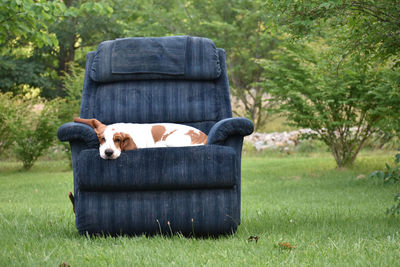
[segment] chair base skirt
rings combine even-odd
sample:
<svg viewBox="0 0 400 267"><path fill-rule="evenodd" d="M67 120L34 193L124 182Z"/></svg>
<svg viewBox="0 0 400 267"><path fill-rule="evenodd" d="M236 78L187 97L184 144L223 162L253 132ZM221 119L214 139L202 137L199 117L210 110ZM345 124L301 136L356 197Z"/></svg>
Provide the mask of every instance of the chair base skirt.
<svg viewBox="0 0 400 267"><path fill-rule="evenodd" d="M240 204L236 187L226 189L149 191L121 192L94 192L78 191L76 198L76 225L80 234L99 235L128 235L181 234L187 236L215 236L234 233L240 223Z"/></svg>

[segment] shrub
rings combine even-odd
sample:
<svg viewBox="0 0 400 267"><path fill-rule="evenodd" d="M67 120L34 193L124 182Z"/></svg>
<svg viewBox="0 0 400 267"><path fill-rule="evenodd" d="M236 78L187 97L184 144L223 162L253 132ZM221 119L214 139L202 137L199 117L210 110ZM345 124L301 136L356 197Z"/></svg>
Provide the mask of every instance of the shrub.
<svg viewBox="0 0 400 267"><path fill-rule="evenodd" d="M2 155L11 145L14 139L11 132L8 121L11 116L17 112L17 111L14 104L13 105L12 94L10 93L0 93L0 155Z"/></svg>
<svg viewBox="0 0 400 267"><path fill-rule="evenodd" d="M84 78L84 69L83 69L76 65L70 64L69 67L69 72L64 75L62 79L64 91L66 95L65 99L66 101L66 108L65 113L62 119L66 121L71 121L74 116L79 116L80 112L81 97L82 93Z"/></svg>
<svg viewBox="0 0 400 267"><path fill-rule="evenodd" d="M64 98L65 102L60 107L59 112L60 124L72 121L74 117L79 117L80 112L81 98L84 80L84 71L85 70L76 65L72 64L69 67L69 72L64 75L62 79L64 90L66 97ZM72 167L72 158L70 146L68 142L62 142L60 143L67 155L69 162L70 169Z"/></svg>
<svg viewBox="0 0 400 267"><path fill-rule="evenodd" d="M375 171L371 173L370 177L376 177L380 179L385 183L396 183L400 182L400 164L399 166L400 160L400 153L396 154L393 167L386 163L386 165L385 163L386 170L382 171Z"/></svg>
<svg viewBox="0 0 400 267"><path fill-rule="evenodd" d="M352 165L361 149L369 138L390 122L397 122L398 110L400 103L399 91L400 85L400 74L381 63L362 55L352 57L342 58L339 66L338 61L342 52L336 51L324 50L323 45L307 45L289 44L284 48L277 50L273 60L259 60L264 69L264 89L272 95L271 101L280 103L279 111L284 113L292 124L299 128L310 128L318 133L313 137L322 141L328 146L336 161L339 168Z"/></svg>
<svg viewBox="0 0 400 267"><path fill-rule="evenodd" d="M366 142L364 147L373 150L381 149L386 150L392 150L390 151L396 150L396 148L400 147L400 141L399 136L396 135L394 131L392 132L391 132L382 131L375 134Z"/></svg>
<svg viewBox="0 0 400 267"><path fill-rule="evenodd" d="M391 166L387 164L385 164L386 168L386 170L382 171L375 171L371 173L370 177L376 177L380 179L385 183L399 183L400 181L400 153L399 153L395 155L394 163L394 167ZM387 209L386 213L388 214L397 215L395 214L400 214L400 193L397 193L394 199L395 203L392 207Z"/></svg>
<svg viewBox="0 0 400 267"><path fill-rule="evenodd" d="M399 215L400 213L400 193L398 193L396 194L394 199L395 203L392 207L387 209L386 213L388 214L395 215Z"/></svg>
<svg viewBox="0 0 400 267"><path fill-rule="evenodd" d="M47 149L53 144L56 138L56 132L60 122L58 116L58 107L63 104L62 100L57 99L50 101L45 101L39 98L31 99L26 99L20 96L17 96L10 99L10 104L11 108L18 111L8 117L7 124L14 141L12 145L12 149L16 156L23 164L23 168L27 170L31 168L35 162L43 153Z"/></svg>

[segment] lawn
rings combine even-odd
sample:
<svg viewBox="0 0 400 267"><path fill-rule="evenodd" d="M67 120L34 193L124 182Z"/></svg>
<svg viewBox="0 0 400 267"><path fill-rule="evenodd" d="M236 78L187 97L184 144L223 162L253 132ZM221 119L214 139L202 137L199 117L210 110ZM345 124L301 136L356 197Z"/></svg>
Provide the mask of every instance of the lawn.
<svg viewBox="0 0 400 267"><path fill-rule="evenodd" d="M394 193L400 192L400 185L387 185L368 177L369 172L384 166L384 162L391 162L394 153L363 153L352 169L336 170L332 156L324 153L310 156L293 155L282 157L244 157L242 169L242 223L236 234L215 239L197 239L178 236L170 237L129 237L107 238L103 237L91 238L79 235L75 227L71 206L66 193L72 190L72 174L65 161L41 161L29 172L19 171L20 165L10 162L0 162L0 265L43 266L57 266L64 262L74 266L201 266L265 266L327 266L331 265L350 266L395 266L400 262L400 218L386 215L385 210L393 204ZM286 242L297 248L286 249L279 246L279 242ZM258 242L247 239L251 236L258 236ZM364 174L367 178L358 180Z"/></svg>

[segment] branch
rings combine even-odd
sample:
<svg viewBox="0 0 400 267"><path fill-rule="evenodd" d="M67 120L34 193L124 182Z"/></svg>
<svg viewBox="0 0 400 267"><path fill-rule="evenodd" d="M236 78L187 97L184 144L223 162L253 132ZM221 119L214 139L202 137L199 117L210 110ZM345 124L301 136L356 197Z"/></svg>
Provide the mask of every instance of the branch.
<svg viewBox="0 0 400 267"><path fill-rule="evenodd" d="M15 16L17 16L24 13L25 12L19 12L15 13L14 15L12 15L1 21L0 20L0 24L4 23L4 22L8 21Z"/></svg>
<svg viewBox="0 0 400 267"><path fill-rule="evenodd" d="M192 17L187 9L186 4L182 4L184 5L184 9L187 16L189 18L192 23L194 22L192 21L194 21Z"/></svg>
<svg viewBox="0 0 400 267"><path fill-rule="evenodd" d="M351 141L350 142L348 147L348 151L350 154L350 151L355 143L356 143L360 136L362 132L364 121L365 118L367 113L366 111L362 112L362 113L357 126L357 130L355 135Z"/></svg>
<svg viewBox="0 0 400 267"><path fill-rule="evenodd" d="M365 133L362 138L360 143L359 144L357 148L352 156L351 161L353 162L358 154L359 152L362 148L365 142L375 131L371 131L371 126L369 125L366 130Z"/></svg>
<svg viewBox="0 0 400 267"><path fill-rule="evenodd" d="M400 21L396 20L398 19L394 17L389 14L382 11L377 8L373 9L373 8L366 5L362 5L366 3L360 2L354 2L354 4L350 4L350 6L353 6L361 8L359 9L355 9L361 12L365 12L370 15L373 16L379 20L386 22L392 22L398 24ZM382 17L377 15L376 13L378 13L389 18L393 19L393 21L391 21L387 19L382 18ZM367 12L368 11L370 12Z"/></svg>
<svg viewBox="0 0 400 267"><path fill-rule="evenodd" d="M399 24L398 23L397 21L391 22L393 21L384 18L375 13L378 10L374 10L370 8L368 8L359 4L350 4L350 9L361 12L374 17L379 20L383 22ZM382 14L386 16L387 16L387 14L380 12Z"/></svg>
<svg viewBox="0 0 400 267"><path fill-rule="evenodd" d="M240 97L238 97L243 103L245 107L245 110L250 110L249 103L248 105L248 101L245 94L241 94Z"/></svg>

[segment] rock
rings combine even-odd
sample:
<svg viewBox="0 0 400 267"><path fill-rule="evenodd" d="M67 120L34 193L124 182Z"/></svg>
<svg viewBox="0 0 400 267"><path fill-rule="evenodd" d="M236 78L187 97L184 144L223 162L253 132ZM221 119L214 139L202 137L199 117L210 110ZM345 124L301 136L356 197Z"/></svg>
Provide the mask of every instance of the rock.
<svg viewBox="0 0 400 267"><path fill-rule="evenodd" d="M301 129L296 131L286 132L286 131L281 133L277 132L267 133L260 133L256 132L249 136L245 137L245 141L252 143L255 148L259 151L267 149L279 149L283 151L288 151L292 149L290 148L296 147L299 142L300 136L304 134L317 134L310 129Z"/></svg>
<svg viewBox="0 0 400 267"><path fill-rule="evenodd" d="M364 179L367 177L363 174L361 174L357 176L356 179L359 180Z"/></svg>

